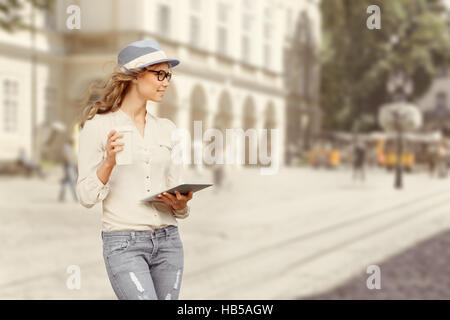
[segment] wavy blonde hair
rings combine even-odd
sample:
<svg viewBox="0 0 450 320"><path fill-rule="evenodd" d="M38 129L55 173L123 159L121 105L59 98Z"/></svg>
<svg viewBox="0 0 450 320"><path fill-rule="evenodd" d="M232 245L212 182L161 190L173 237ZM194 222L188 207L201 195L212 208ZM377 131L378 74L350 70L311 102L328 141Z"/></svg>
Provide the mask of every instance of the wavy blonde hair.
<svg viewBox="0 0 450 320"><path fill-rule="evenodd" d="M116 111L119 107L130 86L131 81L138 78L138 77L146 72L146 70L153 69L157 64L141 69L134 68L130 69L122 69L117 65L115 65L113 72L102 82L95 81L90 84L85 93L84 97L81 102L79 115L75 122L78 124L81 131L86 121L92 119L97 114L103 114ZM122 71L127 70L132 72L135 74L128 74Z"/></svg>

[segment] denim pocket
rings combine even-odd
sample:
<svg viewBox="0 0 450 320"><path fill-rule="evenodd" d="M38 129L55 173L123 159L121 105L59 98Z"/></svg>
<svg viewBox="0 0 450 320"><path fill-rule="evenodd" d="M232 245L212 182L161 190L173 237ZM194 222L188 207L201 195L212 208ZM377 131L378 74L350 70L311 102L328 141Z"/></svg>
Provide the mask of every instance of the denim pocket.
<svg viewBox="0 0 450 320"><path fill-rule="evenodd" d="M127 249L129 246L130 245L128 240L113 240L111 241L107 241L103 243L103 247L105 254L110 255L121 252Z"/></svg>

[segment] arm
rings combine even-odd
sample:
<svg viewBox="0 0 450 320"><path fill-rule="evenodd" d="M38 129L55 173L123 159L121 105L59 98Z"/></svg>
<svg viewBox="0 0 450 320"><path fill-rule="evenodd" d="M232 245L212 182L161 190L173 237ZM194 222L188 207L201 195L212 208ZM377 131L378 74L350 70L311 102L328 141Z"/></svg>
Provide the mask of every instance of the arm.
<svg viewBox="0 0 450 320"><path fill-rule="evenodd" d="M108 182L113 166L109 165L103 158L103 150L98 121L91 120L87 120L79 135L78 169L77 192L80 202L85 207L90 208L107 197L110 190L110 186Z"/></svg>

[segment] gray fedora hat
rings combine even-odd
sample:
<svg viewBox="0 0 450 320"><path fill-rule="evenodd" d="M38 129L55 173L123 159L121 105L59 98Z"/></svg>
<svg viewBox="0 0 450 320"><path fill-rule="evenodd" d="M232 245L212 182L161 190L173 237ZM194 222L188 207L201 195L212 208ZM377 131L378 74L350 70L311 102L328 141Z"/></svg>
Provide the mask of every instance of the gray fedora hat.
<svg viewBox="0 0 450 320"><path fill-rule="evenodd" d="M177 66L180 62L179 60L175 59L168 58L162 49L157 41L153 39L144 39L146 40L141 40L131 43L121 50L118 55L118 64L121 70L122 71L128 74L135 74L127 69L135 68L142 69L148 66L164 62L168 62L171 68Z"/></svg>

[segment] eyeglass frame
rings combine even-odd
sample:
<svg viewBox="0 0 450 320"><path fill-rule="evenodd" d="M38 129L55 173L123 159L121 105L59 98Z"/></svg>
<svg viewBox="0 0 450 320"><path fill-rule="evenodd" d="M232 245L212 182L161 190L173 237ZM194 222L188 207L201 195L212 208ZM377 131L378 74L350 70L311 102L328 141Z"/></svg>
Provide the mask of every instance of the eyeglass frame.
<svg viewBox="0 0 450 320"><path fill-rule="evenodd" d="M166 71L164 70L152 70L146 69L146 71L151 72L157 73L158 75L158 80L163 82L166 77L169 83L170 81L172 76L172 72L165 72ZM164 75L162 79L160 79L160 76L161 72L164 72L165 75Z"/></svg>

